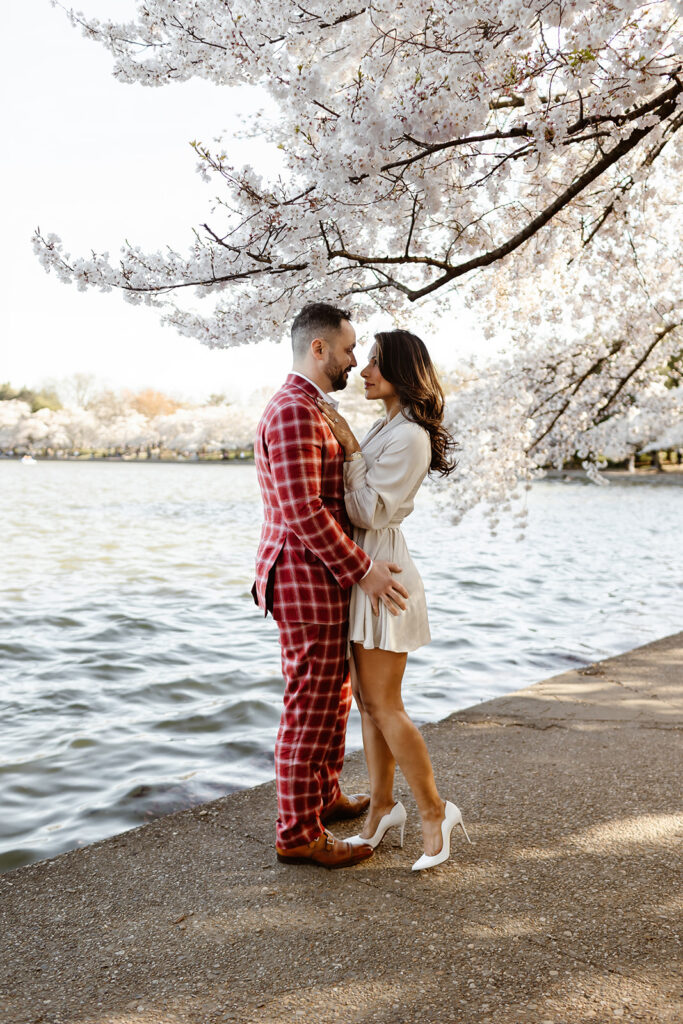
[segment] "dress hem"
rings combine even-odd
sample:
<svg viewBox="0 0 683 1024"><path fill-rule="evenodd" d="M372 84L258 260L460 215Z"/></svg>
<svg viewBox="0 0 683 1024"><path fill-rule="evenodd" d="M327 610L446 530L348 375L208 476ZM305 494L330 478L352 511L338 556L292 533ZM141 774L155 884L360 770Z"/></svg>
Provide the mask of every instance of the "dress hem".
<svg viewBox="0 0 683 1024"><path fill-rule="evenodd" d="M411 653L431 643L431 639L413 646L408 647L404 649L398 650L394 648L383 647L382 645L367 645L364 640L354 640L350 638L348 640L349 649L353 643L359 644L366 650L381 650L390 651L393 653Z"/></svg>

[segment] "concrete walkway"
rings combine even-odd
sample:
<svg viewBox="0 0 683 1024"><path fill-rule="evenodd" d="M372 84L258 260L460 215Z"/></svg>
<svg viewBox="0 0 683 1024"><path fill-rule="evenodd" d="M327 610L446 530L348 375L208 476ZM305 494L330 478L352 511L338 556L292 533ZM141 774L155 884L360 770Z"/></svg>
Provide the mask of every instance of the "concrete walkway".
<svg viewBox="0 0 683 1024"><path fill-rule="evenodd" d="M294 1022L416 1024L490 1024L681 1021L683 1008L676 998L679 966L675 927L680 888L676 857L683 647L683 633L576 672L570 672L424 728L442 794L461 805L474 846L454 835L454 856L445 866L416 877L409 868L421 851L415 806L401 779L398 792L410 811L405 850L387 840L370 861L341 872L277 864L272 845L274 784L243 791L56 858L0 876L0 1019L3 1024L89 1022L290 1024ZM365 783L361 754L347 761L345 785L352 792Z"/></svg>

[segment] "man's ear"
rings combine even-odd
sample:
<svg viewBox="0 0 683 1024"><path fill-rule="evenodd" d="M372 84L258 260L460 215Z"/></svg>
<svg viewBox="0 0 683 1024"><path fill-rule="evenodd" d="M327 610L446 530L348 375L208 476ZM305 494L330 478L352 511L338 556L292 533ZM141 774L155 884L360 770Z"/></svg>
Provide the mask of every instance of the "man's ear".
<svg viewBox="0 0 683 1024"><path fill-rule="evenodd" d="M314 358L319 359L323 358L325 354L326 348L325 340L323 338L317 337L312 340L310 348Z"/></svg>

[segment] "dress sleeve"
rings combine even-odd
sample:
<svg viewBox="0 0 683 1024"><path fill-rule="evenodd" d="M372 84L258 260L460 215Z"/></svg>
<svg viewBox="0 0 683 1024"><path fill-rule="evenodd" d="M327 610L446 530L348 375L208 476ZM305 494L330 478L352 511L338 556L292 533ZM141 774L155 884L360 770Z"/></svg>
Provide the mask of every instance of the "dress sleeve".
<svg viewBox="0 0 683 1024"><path fill-rule="evenodd" d="M431 459L431 448L428 433L414 424L412 428L399 430L395 432L372 466L368 468L363 458L344 463L345 503L350 520L354 525L364 529L380 529L389 525L398 509L419 484L427 473Z"/></svg>

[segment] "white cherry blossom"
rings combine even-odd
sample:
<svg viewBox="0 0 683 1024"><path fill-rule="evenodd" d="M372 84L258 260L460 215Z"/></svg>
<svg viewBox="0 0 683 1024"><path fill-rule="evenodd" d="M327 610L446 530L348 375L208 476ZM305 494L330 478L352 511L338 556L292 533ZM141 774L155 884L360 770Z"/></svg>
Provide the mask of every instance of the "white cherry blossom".
<svg viewBox="0 0 683 1024"><path fill-rule="evenodd" d="M305 6L290 1L145 0L127 25L69 13L72 23L109 52L117 79L157 87L199 76L224 87L255 84L267 92L278 114L258 121L273 150L272 168L232 167L227 140L194 143L201 173L220 189L213 212L198 211L196 231L185 253L124 244L119 254L72 255L56 234L35 233L34 248L46 269L80 288L119 289L127 300L157 306L164 322L210 346L240 345L255 337L278 339L302 303L323 297L352 305L356 321L379 308L404 324L442 323L466 302L475 311L485 336L505 331L513 341L506 358L458 374L448 409L462 446L459 472L449 485L449 500L457 511L480 501L503 505L518 483L573 456L594 467L606 453L629 455L636 408L655 436L674 430L681 407L670 398L661 370L671 362L670 385L681 380L675 359L681 348L681 147L683 66L678 5L664 0L645 5L629 0L480 0L461 5L439 0L313 0ZM158 426L208 446L220 443L220 424L207 419L203 443L179 421Z"/></svg>

